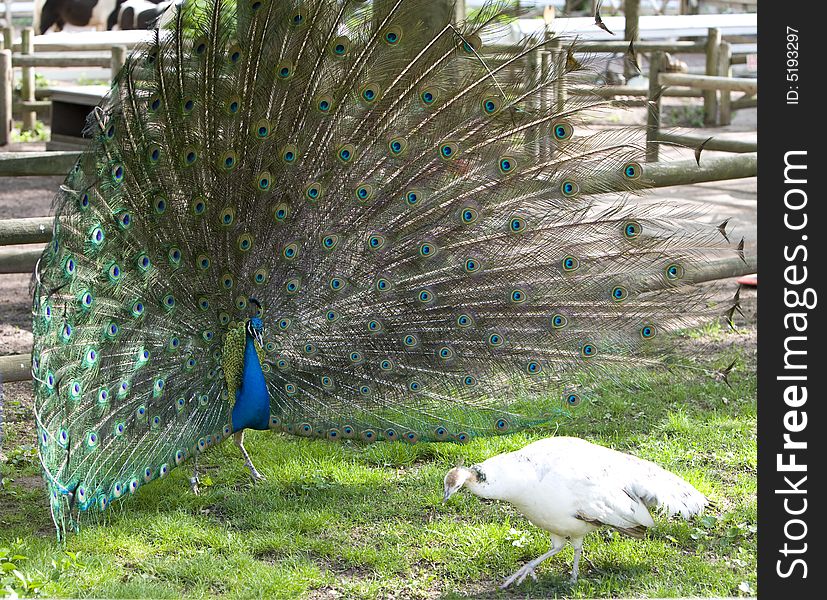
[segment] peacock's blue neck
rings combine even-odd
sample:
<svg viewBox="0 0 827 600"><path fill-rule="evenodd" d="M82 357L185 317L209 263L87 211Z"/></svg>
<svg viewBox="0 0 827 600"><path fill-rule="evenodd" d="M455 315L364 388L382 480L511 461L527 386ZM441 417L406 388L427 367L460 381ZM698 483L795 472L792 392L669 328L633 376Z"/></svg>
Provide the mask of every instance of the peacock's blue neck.
<svg viewBox="0 0 827 600"><path fill-rule="evenodd" d="M232 413L232 421L233 431L239 431L246 428L263 430L269 428L270 414L270 402L269 395L261 364L252 337L247 334L244 355L244 361L241 385L236 394L236 399Z"/></svg>

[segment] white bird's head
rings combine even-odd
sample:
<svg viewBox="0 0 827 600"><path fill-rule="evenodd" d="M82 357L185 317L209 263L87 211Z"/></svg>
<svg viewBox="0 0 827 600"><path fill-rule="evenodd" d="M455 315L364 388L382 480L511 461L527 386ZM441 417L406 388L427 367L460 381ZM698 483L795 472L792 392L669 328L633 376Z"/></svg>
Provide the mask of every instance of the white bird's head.
<svg viewBox="0 0 827 600"><path fill-rule="evenodd" d="M443 502L446 502L455 493L464 486L466 486L473 491L476 486L484 480L484 476L479 468L474 465L470 468L463 467L461 463L447 472L444 478L444 491Z"/></svg>

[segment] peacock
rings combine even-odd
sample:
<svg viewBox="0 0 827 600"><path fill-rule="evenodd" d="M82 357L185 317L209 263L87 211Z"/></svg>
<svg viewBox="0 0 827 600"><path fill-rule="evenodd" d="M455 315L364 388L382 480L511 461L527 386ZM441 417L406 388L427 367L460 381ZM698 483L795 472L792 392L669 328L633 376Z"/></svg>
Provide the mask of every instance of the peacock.
<svg viewBox="0 0 827 600"><path fill-rule="evenodd" d="M695 282L701 264L733 250L723 232L680 207L636 203L632 192L647 184L642 145L630 130L592 131L588 121L612 104L581 91L594 83L589 60L569 46L542 70L530 68L530 58L559 40L545 34L504 50L491 44L507 25L501 14L508 2L490 1L462 22L436 17L430 0L188 0L169 12L149 40L130 55L107 96L88 118L87 135L93 139L55 195L53 237L38 262L33 281L33 372L39 453L58 536L229 438L237 444L254 479L262 478L242 443L245 430L269 430L328 440L458 443L554 422L589 394L590 381L636 366L661 364L672 354L665 333L699 324L727 307L709 305ZM574 84L581 94L559 94Z"/></svg>

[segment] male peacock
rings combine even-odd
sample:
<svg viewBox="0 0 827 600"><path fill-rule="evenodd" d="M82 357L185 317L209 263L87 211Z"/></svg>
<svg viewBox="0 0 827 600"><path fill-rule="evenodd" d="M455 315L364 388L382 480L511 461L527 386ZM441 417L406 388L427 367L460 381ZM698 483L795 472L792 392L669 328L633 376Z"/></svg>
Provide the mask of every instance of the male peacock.
<svg viewBox="0 0 827 600"><path fill-rule="evenodd" d="M580 94L558 108L551 93L565 83L586 84L588 71L574 56L547 71L519 76L527 57L550 42L531 38L511 52L487 55L482 43L501 26L500 3L492 2L463 24L425 27L421 18L429 0L377 1L378 10L355 0L210 0L185 2L146 46L131 55L108 96L89 120L94 142L67 177L55 201L54 238L40 259L35 278L33 368L41 461L58 529L96 512L232 435L255 477L260 478L241 443L245 427L330 439L459 441L547 422L565 405L579 403L585 374L656 362L656 351L633 360L642 346L656 344L663 332L695 324L712 313L691 283L697 265L728 249L717 228L693 222L682 210L635 205L618 192L600 205L579 192L637 188L646 175L629 131L580 132L577 122L606 102ZM551 151L536 153L537 139Z"/></svg>

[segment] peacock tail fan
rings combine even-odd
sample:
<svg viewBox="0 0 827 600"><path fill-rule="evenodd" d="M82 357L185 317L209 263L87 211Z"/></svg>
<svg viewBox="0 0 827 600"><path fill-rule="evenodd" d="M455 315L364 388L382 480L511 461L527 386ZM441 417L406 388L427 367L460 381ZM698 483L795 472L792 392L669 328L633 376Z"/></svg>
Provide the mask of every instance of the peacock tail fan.
<svg viewBox="0 0 827 600"><path fill-rule="evenodd" d="M331 439L461 441L547 422L580 399L582 377L660 362L661 352L646 351L669 331L696 325L714 313L693 281L700 265L731 249L717 230L679 209L629 200L647 178L638 137L628 130L589 131L582 123L607 103L589 95L571 95L558 107L559 91L570 85L592 85L587 61L551 60L541 72L526 65L555 39L530 38L505 50L483 44L501 31L500 2L492 2L462 24L423 27L429 0L386 1L380 14L356 0L213 0L185 3L147 44L129 56L109 95L90 117L91 149L82 155L56 195L54 237L39 261L34 287L34 373L40 454L56 523L63 528L121 498L233 434L231 415L243 367L245 324L256 314L264 323L262 343L255 342L270 398L271 429Z"/></svg>

